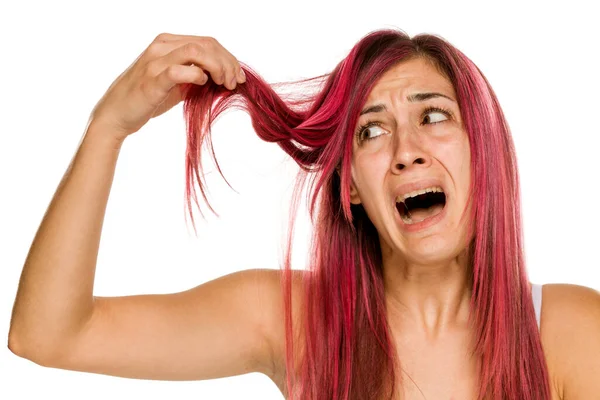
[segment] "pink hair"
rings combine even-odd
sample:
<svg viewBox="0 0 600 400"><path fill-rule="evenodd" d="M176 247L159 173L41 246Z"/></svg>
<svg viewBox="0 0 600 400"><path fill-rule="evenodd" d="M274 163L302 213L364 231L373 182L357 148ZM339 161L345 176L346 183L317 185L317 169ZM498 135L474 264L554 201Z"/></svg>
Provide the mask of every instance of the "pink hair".
<svg viewBox="0 0 600 400"><path fill-rule="evenodd" d="M186 201L193 222L190 197L199 207L192 180L197 181L205 201L209 206L202 181L201 148L219 114L231 107L242 109L250 115L254 129L261 139L277 144L301 166L294 193L282 283L285 310L286 350L286 383L289 396L302 399L361 399L392 398L400 366L386 317L381 252L377 231L362 206L351 204L349 196L352 135L359 113L376 81L392 66L415 57L429 60L454 86L471 150L471 180L469 212L471 243L467 249L472 277L470 315L475 331L476 342L471 350L481 363L478 398L533 400L550 400L549 378L531 297L524 257L517 162L511 133L495 94L484 75L470 59L440 36L423 34L411 38L402 31L387 29L372 32L362 38L330 74L294 83L302 88L322 81L315 95L297 91L295 97L281 95L243 63L247 81L231 91L211 81L203 86L188 85L185 89L184 112L187 124ZM309 265L303 279L304 295L302 314L304 339L299 375L295 375L291 307L291 243L298 198L306 178L312 172L309 211L315 227ZM211 145L211 154L222 176Z"/></svg>

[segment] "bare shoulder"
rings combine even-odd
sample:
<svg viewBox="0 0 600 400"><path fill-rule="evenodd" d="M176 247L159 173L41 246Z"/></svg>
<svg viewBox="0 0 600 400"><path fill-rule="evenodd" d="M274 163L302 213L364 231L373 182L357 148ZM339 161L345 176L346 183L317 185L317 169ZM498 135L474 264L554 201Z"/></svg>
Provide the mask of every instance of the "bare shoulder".
<svg viewBox="0 0 600 400"><path fill-rule="evenodd" d="M577 399L588 399L600 393L600 339L600 294L597 290L583 286L571 284L547 284L543 286L541 320L541 338L551 374L552 383L562 399L568 400Z"/></svg>
<svg viewBox="0 0 600 400"><path fill-rule="evenodd" d="M283 287L283 271L279 269L253 269L238 273L238 275L244 275L243 279L254 291L255 295L246 291L243 295L255 298L254 305L252 311L254 320L259 321L260 329L263 338L269 346L269 359L263 362L269 366L259 371L274 380L283 373L285 345L285 323ZM296 331L296 337L299 333L299 312L301 305L302 283L306 272L302 270L291 270L292 308L293 325Z"/></svg>
<svg viewBox="0 0 600 400"><path fill-rule="evenodd" d="M269 315L266 319L267 329L264 329L268 336L267 339L270 343L272 368L270 370L268 375L277 385L283 391L283 381L285 377L285 325L284 302L282 287L283 270L271 270L265 273L269 276L265 280L269 289L268 310ZM304 270L292 270L291 281L292 293L291 291L292 320L294 332L294 346L296 350L301 347L303 337L301 328L300 313L302 306ZM296 367L299 361L296 358Z"/></svg>

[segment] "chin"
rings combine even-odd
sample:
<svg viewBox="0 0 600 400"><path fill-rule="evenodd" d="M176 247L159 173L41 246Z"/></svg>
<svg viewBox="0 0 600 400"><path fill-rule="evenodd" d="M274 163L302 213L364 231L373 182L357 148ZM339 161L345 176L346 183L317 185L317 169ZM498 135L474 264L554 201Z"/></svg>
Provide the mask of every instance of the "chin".
<svg viewBox="0 0 600 400"><path fill-rule="evenodd" d="M404 256L408 263L425 264L438 264L451 261L459 256L465 249L454 241L450 242L441 238L433 238L423 238L413 243L407 243L408 248L403 250Z"/></svg>

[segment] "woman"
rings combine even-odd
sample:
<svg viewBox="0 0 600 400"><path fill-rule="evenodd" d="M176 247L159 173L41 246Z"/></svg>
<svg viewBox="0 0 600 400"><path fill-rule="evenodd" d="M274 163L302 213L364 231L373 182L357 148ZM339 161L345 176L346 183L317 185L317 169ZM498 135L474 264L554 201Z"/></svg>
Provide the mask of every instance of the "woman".
<svg viewBox="0 0 600 400"><path fill-rule="evenodd" d="M172 380L217 378L256 371L269 375L287 397L298 399L467 399L590 399L600 393L599 370L600 339L600 295L592 289L571 285L545 285L541 302L541 287L529 285L522 250L517 165L511 135L493 91L474 63L439 36L421 35L411 38L399 31L383 30L367 34L332 72L315 96L284 99L212 38L161 34L113 84L92 112L86 133L38 231L25 264L13 312L9 341L12 352L42 365L128 377ZM315 180L310 212L316 225L309 270L291 271L289 247L283 271L251 270L231 274L178 294L119 297L93 297L93 281L101 228L118 154L123 142L150 120L183 101L188 124L187 200L196 199L193 182L197 182L204 197L200 150L216 117L229 106L248 110L257 134L266 141L277 142L302 168L296 195L310 172Z"/></svg>

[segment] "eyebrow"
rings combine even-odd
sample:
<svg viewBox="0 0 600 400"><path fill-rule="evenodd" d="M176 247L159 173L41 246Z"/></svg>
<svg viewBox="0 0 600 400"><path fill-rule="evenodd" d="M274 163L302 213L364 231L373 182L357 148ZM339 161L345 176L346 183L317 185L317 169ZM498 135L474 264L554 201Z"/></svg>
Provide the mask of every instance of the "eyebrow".
<svg viewBox="0 0 600 400"><path fill-rule="evenodd" d="M440 93L434 92L426 92L424 93L415 93L410 95L406 98L408 102L419 102L438 97L443 97L455 102L455 100L448 96ZM375 113L384 111L388 111L384 104L376 104L371 106L367 107L360 112L359 116L369 113Z"/></svg>

